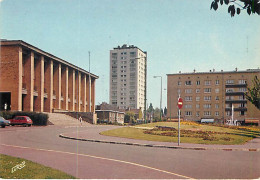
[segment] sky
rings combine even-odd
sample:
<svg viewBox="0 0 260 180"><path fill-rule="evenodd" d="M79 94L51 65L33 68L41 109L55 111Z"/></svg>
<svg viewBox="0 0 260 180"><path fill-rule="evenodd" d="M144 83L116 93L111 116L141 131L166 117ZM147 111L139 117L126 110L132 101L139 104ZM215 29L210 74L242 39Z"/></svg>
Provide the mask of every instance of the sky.
<svg viewBox="0 0 260 180"><path fill-rule="evenodd" d="M260 15L249 15L243 10L240 15L231 18L227 11L227 6L223 5L216 11L210 10L211 0L104 0L0 0L0 39L22 40L73 64L87 70L89 69L89 60L88 51L92 52L90 58L91 62L90 71L100 77L96 82L96 104L109 101L109 51L122 44L134 45L148 53L147 64L147 104L152 103L154 107L159 107L160 101L160 78L154 79L153 76L162 76L163 88L162 108L167 105L167 74L182 72L193 72L194 68L198 72L207 72L213 69L217 71L225 71L253 69L260 67Z"/></svg>

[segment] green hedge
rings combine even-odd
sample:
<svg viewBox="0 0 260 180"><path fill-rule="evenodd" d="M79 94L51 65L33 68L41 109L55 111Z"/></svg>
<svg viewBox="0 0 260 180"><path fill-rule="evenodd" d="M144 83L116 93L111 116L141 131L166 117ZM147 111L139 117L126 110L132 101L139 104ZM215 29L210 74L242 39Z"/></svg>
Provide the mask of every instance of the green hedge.
<svg viewBox="0 0 260 180"><path fill-rule="evenodd" d="M27 116L31 118L33 122L33 125L37 125L44 126L42 125L46 126L48 121L48 117L49 118L47 114L33 112L29 112L13 111L2 111L1 113L0 111L0 116L1 116L8 120L8 119L12 119L16 116Z"/></svg>

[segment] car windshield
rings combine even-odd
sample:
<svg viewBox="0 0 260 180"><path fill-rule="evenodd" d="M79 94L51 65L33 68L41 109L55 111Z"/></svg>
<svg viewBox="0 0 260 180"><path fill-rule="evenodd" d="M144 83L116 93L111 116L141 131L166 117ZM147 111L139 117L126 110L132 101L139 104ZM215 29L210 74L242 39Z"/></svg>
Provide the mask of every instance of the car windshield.
<svg viewBox="0 0 260 180"><path fill-rule="evenodd" d="M26 117L27 120L32 120L28 117Z"/></svg>

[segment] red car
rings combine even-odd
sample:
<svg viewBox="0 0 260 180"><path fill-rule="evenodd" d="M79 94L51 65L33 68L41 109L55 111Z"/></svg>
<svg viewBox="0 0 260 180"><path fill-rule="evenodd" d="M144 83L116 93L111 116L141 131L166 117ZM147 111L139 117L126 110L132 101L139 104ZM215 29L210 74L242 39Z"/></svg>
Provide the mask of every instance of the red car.
<svg viewBox="0 0 260 180"><path fill-rule="evenodd" d="M10 123L10 125L19 125L30 126L34 123L33 122L30 118L31 117L25 116L15 116L15 118L11 119L9 119Z"/></svg>

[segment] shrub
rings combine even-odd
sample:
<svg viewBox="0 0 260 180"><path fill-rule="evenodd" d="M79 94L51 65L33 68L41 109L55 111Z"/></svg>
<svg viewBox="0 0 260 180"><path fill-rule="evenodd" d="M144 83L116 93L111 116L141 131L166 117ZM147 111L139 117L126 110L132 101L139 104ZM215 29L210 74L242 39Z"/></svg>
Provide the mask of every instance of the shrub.
<svg viewBox="0 0 260 180"><path fill-rule="evenodd" d="M2 111L1 113L0 111L0 116L4 117L6 119L12 119L16 116L27 116L31 118L33 122L33 125L41 125L39 126L43 125L46 126L48 121L48 117L49 118L47 114L42 113L30 112L14 111Z"/></svg>

